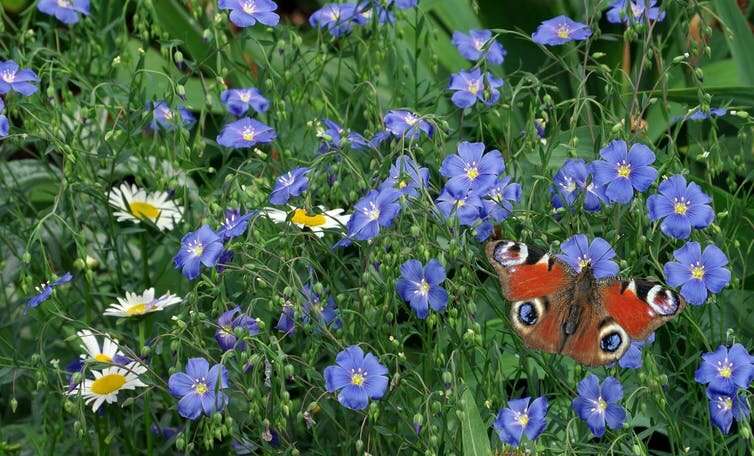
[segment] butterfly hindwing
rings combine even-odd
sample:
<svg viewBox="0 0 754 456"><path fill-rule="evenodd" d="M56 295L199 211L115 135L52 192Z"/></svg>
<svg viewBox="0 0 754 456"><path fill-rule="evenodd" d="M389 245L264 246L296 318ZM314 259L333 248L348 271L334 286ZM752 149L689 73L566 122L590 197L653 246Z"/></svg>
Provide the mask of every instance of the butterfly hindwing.
<svg viewBox="0 0 754 456"><path fill-rule="evenodd" d="M610 315L628 334L633 340L643 340L660 326L680 313L684 309L686 303L678 294L656 282L646 279L632 279L623 281L617 280L608 282L601 287L599 298L603 306Z"/></svg>

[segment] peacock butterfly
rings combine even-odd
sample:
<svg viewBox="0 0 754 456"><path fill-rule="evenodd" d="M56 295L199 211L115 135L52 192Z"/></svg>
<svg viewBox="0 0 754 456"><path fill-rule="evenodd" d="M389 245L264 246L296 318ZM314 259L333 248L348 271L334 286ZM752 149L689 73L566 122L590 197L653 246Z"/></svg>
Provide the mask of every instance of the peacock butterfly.
<svg viewBox="0 0 754 456"><path fill-rule="evenodd" d="M510 317L513 327L528 347L552 353L561 353L571 357L581 364L592 366L608 364L619 360L633 340L643 340L654 330L680 313L686 305L685 301L673 291L651 280L645 279L622 280L615 278L597 280L589 267L576 274L566 263L536 247L509 240L489 241L485 248L487 257L497 273L504 297L511 302Z"/></svg>

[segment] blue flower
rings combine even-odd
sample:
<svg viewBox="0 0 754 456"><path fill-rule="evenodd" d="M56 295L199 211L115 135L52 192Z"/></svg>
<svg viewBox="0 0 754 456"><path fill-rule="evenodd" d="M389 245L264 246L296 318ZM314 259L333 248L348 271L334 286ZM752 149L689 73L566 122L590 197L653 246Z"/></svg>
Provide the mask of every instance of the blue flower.
<svg viewBox="0 0 754 456"><path fill-rule="evenodd" d="M308 181L307 174L312 170L309 168L301 167L297 167L280 176L276 180L275 185L269 199L270 203L277 205L286 204L291 197L295 197L301 195L308 187Z"/></svg>
<svg viewBox="0 0 754 456"><path fill-rule="evenodd" d="M501 222L508 218L513 209L513 205L519 202L521 194L521 186L517 183L511 183L511 176L500 176L493 186L487 193L482 201L484 206L484 214L483 218L488 218L495 222Z"/></svg>
<svg viewBox="0 0 754 456"><path fill-rule="evenodd" d="M327 4L312 14L309 20L311 27L321 28L326 28L333 37L339 37L350 33L354 25L360 25L365 22L364 18L358 14L356 5L352 3L346 3L344 4Z"/></svg>
<svg viewBox="0 0 754 456"><path fill-rule="evenodd" d="M70 282L73 278L73 274L67 272L51 283L47 282L44 283L37 288L37 294L28 299L25 306L25 312L32 308L35 308L50 298L55 287Z"/></svg>
<svg viewBox="0 0 754 456"><path fill-rule="evenodd" d="M538 44L551 46L560 45L573 41L586 40L592 33L591 29L585 24L574 21L568 17L563 15L544 21L540 24L536 32L532 34L532 40Z"/></svg>
<svg viewBox="0 0 754 456"><path fill-rule="evenodd" d="M388 177L382 182L379 188L380 190L387 189L393 189L399 191L401 195L413 198L419 196L419 191L428 185L429 171L426 167L422 167L411 158L405 155L401 155L396 160L390 169Z"/></svg>
<svg viewBox="0 0 754 456"><path fill-rule="evenodd" d="M665 17L665 12L661 11L656 5L656 0L616 0L611 5L606 14L608 22L613 23L623 23L628 24L636 22L657 21L662 21Z"/></svg>
<svg viewBox="0 0 754 456"><path fill-rule="evenodd" d="M634 188L640 192L646 191L658 176L656 169L650 166L655 160L655 155L648 147L642 144L633 144L629 150L625 141L616 139L600 150L601 160L596 160L591 164L594 175L594 183L598 186L605 186L605 194L611 202L626 204L632 200Z"/></svg>
<svg viewBox="0 0 754 456"><path fill-rule="evenodd" d="M3 138L8 136L9 132L9 126L10 128L9 122L7 118L4 114L0 114L0 138Z"/></svg>
<svg viewBox="0 0 754 456"><path fill-rule="evenodd" d="M150 124L150 128L155 131L161 128L168 130L174 129L176 125L176 119L173 110L163 101L155 101L151 106L153 118ZM179 106L178 111L182 125L190 129L196 122L195 116L183 106Z"/></svg>
<svg viewBox="0 0 754 456"><path fill-rule="evenodd" d="M580 194L584 194L584 209L590 212L598 211L607 200L604 187L596 185L590 181L591 167L587 167L586 163L580 159L568 159L557 172L553 178L553 185L549 190L551 197L551 202L554 208L559 209L565 206L572 207L576 201Z"/></svg>
<svg viewBox="0 0 754 456"><path fill-rule="evenodd" d="M483 74L478 68L470 71L461 71L455 74L451 75L451 80L448 89L454 91L452 98L453 103L458 107L464 109L473 106L478 100L489 106L494 104L500 99L500 94L497 89L503 85L503 80L494 77L490 72ZM485 87L485 79L487 83Z"/></svg>
<svg viewBox="0 0 754 456"><path fill-rule="evenodd" d="M630 346L619 360L618 363L621 368L639 369L643 366L642 352L644 347L654 342L656 334L652 333L644 340L632 340Z"/></svg>
<svg viewBox="0 0 754 456"><path fill-rule="evenodd" d="M286 301L283 305L280 317L276 325L276 327L279 331L287 334L291 334L295 332L295 310L292 303Z"/></svg>
<svg viewBox="0 0 754 456"><path fill-rule="evenodd" d="M221 238L207 225L203 225L200 229L194 232L190 232L183 237L181 241L181 246L178 252L173 259L174 265L176 269L181 269L183 275L190 280L195 279L199 274L200 268L202 264L207 267L212 267L216 265L219 258L223 251L223 243Z"/></svg>
<svg viewBox="0 0 754 456"><path fill-rule="evenodd" d="M216 234L226 240L243 235L247 228L249 219L256 214L256 211L251 211L241 215L239 209L226 209L225 214L225 219L221 224Z"/></svg>
<svg viewBox="0 0 754 456"><path fill-rule="evenodd" d="M462 197L456 197L445 187L442 192L436 200L436 205L443 216L447 219L454 215L458 217L460 225L471 226L480 218L480 213L483 209L483 204L479 195L474 192L469 192Z"/></svg>
<svg viewBox="0 0 754 456"><path fill-rule="evenodd" d="M688 115L688 119L692 120L697 121L705 120L714 117L721 117L727 114L727 108L710 108L708 113L703 111L700 109L695 109L692 113Z"/></svg>
<svg viewBox="0 0 754 456"><path fill-rule="evenodd" d="M750 410L746 399L740 396L737 392L733 393L718 391L708 387L706 394L709 400L709 407L711 419L714 425L724 434L728 434L734 418L740 423L746 423L750 414Z"/></svg>
<svg viewBox="0 0 754 456"><path fill-rule="evenodd" d="M531 401L531 397L520 398L522 399L509 400L507 408L500 409L494 424L494 428L498 433L500 441L516 447L520 444L524 432L530 441L535 440L544 430L547 423L546 416L548 409L548 400L544 397L539 397Z"/></svg>
<svg viewBox="0 0 754 456"><path fill-rule="evenodd" d="M227 351L232 349L245 350L245 342L238 340L235 333L236 328L242 328L250 335L255 335L259 333L259 327L256 319L241 313L241 307L237 306L232 309L225 312L218 318L217 322L218 328L215 333L215 338L222 350Z"/></svg>
<svg viewBox="0 0 754 456"><path fill-rule="evenodd" d="M708 290L714 294L718 293L730 282L731 272L725 267L728 263L727 257L717 246L710 244L702 252L700 244L696 242L687 242L684 246L674 252L675 261L668 262L664 266L664 274L669 285L673 287L681 287L681 295L690 303L694 305L701 305L707 300Z"/></svg>
<svg viewBox="0 0 754 456"><path fill-rule="evenodd" d="M273 12L277 9L277 4L270 0L218 0L218 9L231 10L229 17L231 21L238 27L247 27L255 25L258 22L271 27L275 27L279 22L279 15Z"/></svg>
<svg viewBox="0 0 754 456"><path fill-rule="evenodd" d="M400 297L410 304L419 319L426 319L429 314L429 307L438 312L442 311L447 307L448 295L446 291L441 285L446 277L446 271L438 261L432 259L424 267L420 261L413 259L402 264L400 268L401 276L396 283L395 288Z"/></svg>
<svg viewBox="0 0 754 456"><path fill-rule="evenodd" d="M217 138L217 143L223 146L233 148L241 148L252 147L260 143L269 143L275 140L277 137L275 130L271 127L259 121L245 117L224 126Z"/></svg>
<svg viewBox="0 0 754 456"><path fill-rule="evenodd" d="M650 196L647 201L648 216L652 222L663 218L660 227L662 232L667 235L679 239L687 239L693 228L702 229L710 225L714 218L715 214L709 203L713 200L705 194L697 184L692 182L687 185L685 178L680 175L674 175L659 184L659 194Z"/></svg>
<svg viewBox="0 0 754 456"><path fill-rule="evenodd" d="M265 113L269 108L269 102L261 93L257 88L243 88L241 89L232 89L224 90L221 94L221 101L229 112L233 115L238 117L244 114L251 108L258 113Z"/></svg>
<svg viewBox="0 0 754 456"><path fill-rule="evenodd" d="M703 354L701 363L695 374L695 381L701 384L706 384L713 390L730 394L734 394L738 388L748 388L754 368L751 357L746 349L741 344L736 343L729 349L721 344L716 351Z"/></svg>
<svg viewBox="0 0 754 456"><path fill-rule="evenodd" d="M400 139L404 137L410 140L418 139L422 131L429 137L432 137L434 129L431 124L417 115L411 112L403 110L391 110L385 115L384 120L385 125L388 131L396 137Z"/></svg>
<svg viewBox="0 0 754 456"><path fill-rule="evenodd" d="M223 249L223 250L218 259L215 265L215 269L219 274L225 271L226 267L228 267L234 258L234 254L232 250L227 249Z"/></svg>
<svg viewBox="0 0 754 456"><path fill-rule="evenodd" d="M388 0L387 5L389 6L394 3L398 9L406 9L413 8L417 6L419 0Z"/></svg>
<svg viewBox="0 0 754 456"><path fill-rule="evenodd" d="M387 131L380 131L375 133L369 141L361 134L354 132L350 132L348 135L348 140L353 150L361 150L372 149L377 150L383 142L391 138L391 134Z"/></svg>
<svg viewBox="0 0 754 456"><path fill-rule="evenodd" d="M506 51L498 41L492 39L492 31L483 29L481 30L470 30L468 35L460 32L454 32L452 36L452 42L462 56L467 59L473 61L477 61L483 59L492 64L499 64L503 63Z"/></svg>
<svg viewBox="0 0 754 456"><path fill-rule="evenodd" d="M367 24L376 16L378 24L393 23L395 22L395 18L394 14L381 4L379 0L364 0L359 2L356 8L356 13L360 19L357 23L360 24ZM387 6L389 7L389 2Z"/></svg>
<svg viewBox="0 0 754 456"><path fill-rule="evenodd" d="M307 284L301 289L301 293L304 298L302 322L307 325L311 320L316 320L316 323L323 326L329 326L333 329L340 329L342 322L338 316L337 309L333 296L328 296L326 303L323 307L321 297L311 286Z"/></svg>
<svg viewBox="0 0 754 456"><path fill-rule="evenodd" d="M500 173L504 171L505 165L502 156L499 151L493 150L485 154L485 145L481 143L471 143L464 141L457 146L457 154L448 155L443 161L439 172L449 179L446 184L446 188L456 197L460 197L470 191L480 195L486 194L495 184Z"/></svg>
<svg viewBox="0 0 754 456"><path fill-rule="evenodd" d="M329 393L339 391L338 400L344 407L354 410L362 410L366 408L370 399L373 400L382 398L388 388L388 369L371 353L364 354L361 348L357 346L349 346L338 354L336 358L336 365L325 367L324 374L326 388Z"/></svg>
<svg viewBox="0 0 754 456"><path fill-rule="evenodd" d="M400 211L400 205L398 201L401 193L396 190L388 188L381 190L372 190L354 205L354 211L347 225L347 235L349 239L364 240L368 240L374 238L379 232L381 228L385 228L391 226L394 219Z"/></svg>
<svg viewBox="0 0 754 456"><path fill-rule="evenodd" d="M40 0L36 8L41 12L55 17L62 22L69 25L77 23L80 19L80 14L89 15L89 0Z"/></svg>
<svg viewBox="0 0 754 456"><path fill-rule="evenodd" d="M12 60L0 62L0 95L6 94L12 90L19 93L24 96L29 96L36 92L38 88L35 84L39 82L37 75L31 69L20 69L17 63Z"/></svg>
<svg viewBox="0 0 754 456"><path fill-rule="evenodd" d="M570 266L575 273L581 273L584 268L591 268L595 278L600 279L616 276L619 271L619 266L611 259L617 256L615 252L607 241L599 237L595 237L590 244L586 235L582 234L577 234L569 238L561 244L561 250L563 253L556 256Z"/></svg>
<svg viewBox="0 0 754 456"><path fill-rule="evenodd" d="M604 436L606 424L610 429L618 429L622 427L626 417L626 411L619 403L623 396L623 389L621 383L613 377L608 377L600 384L598 376L591 374L578 383L577 387L578 395L572 402L572 407L578 417L586 422L593 435L600 437Z"/></svg>
<svg viewBox="0 0 754 456"><path fill-rule="evenodd" d="M228 387L228 376L227 369L221 364L216 364L210 368L206 358L190 358L187 363L185 372L179 372L171 375L168 384L170 393L175 397L180 398L178 405L178 412L182 417L192 420L196 420L203 413L208 416L224 409L227 405L229 398L222 390Z"/></svg>

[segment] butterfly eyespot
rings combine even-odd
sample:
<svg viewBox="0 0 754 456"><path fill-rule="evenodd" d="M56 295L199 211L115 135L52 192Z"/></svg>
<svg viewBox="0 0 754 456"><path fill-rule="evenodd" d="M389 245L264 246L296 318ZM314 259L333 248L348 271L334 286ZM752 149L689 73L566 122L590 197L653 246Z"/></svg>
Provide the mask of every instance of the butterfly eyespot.
<svg viewBox="0 0 754 456"><path fill-rule="evenodd" d="M534 325L537 321L539 317L537 309L533 302L523 302L518 308L518 319L521 323L525 325L530 326Z"/></svg>
<svg viewBox="0 0 754 456"><path fill-rule="evenodd" d="M502 241L494 247L493 257L495 261L504 267L509 267L519 265L525 263L528 257L528 248L526 244L509 241Z"/></svg>
<svg viewBox="0 0 754 456"><path fill-rule="evenodd" d="M602 337L600 341L600 348L605 352L609 353L613 353L617 351L621 346L623 341L621 334L617 331L613 331Z"/></svg>
<svg viewBox="0 0 754 456"><path fill-rule="evenodd" d="M671 291L659 285L655 285L647 292L646 301L657 315L666 316L674 315L679 310L679 302L676 295Z"/></svg>

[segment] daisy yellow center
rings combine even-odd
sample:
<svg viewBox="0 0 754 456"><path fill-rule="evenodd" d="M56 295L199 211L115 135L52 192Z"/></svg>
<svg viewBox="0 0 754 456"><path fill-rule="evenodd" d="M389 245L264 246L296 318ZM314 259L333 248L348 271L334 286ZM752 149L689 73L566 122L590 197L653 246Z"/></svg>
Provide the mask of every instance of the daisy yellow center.
<svg viewBox="0 0 754 456"><path fill-rule="evenodd" d="M156 220L160 213L159 209L153 205L149 203L141 201L134 201L129 203L130 210L133 216L137 218L142 219L146 218L152 220Z"/></svg>
<svg viewBox="0 0 754 456"><path fill-rule="evenodd" d="M600 397L597 402L597 408L600 413L604 413L607 408L607 403Z"/></svg>
<svg viewBox="0 0 754 456"><path fill-rule="evenodd" d="M629 176L631 172L631 168L630 164L624 162L624 163L619 164L617 168L617 173L619 177L623 177L625 178L629 177Z"/></svg>
<svg viewBox="0 0 754 456"><path fill-rule="evenodd" d="M359 373L353 373L351 379L352 384L358 386L364 385L363 384L365 380L365 376L363 374Z"/></svg>
<svg viewBox="0 0 754 456"><path fill-rule="evenodd" d="M569 38L570 34L571 33L569 28L565 25L561 25L557 30L556 32L558 37L562 39L566 39Z"/></svg>
<svg viewBox="0 0 754 456"><path fill-rule="evenodd" d="M528 426L527 425L529 421L529 418L527 414L522 414L518 416L517 421L522 427Z"/></svg>
<svg viewBox="0 0 754 456"><path fill-rule="evenodd" d="M701 279L704 277L705 271L704 266L700 265L695 265L695 266L691 268L691 274L692 278L697 279Z"/></svg>
<svg viewBox="0 0 754 456"><path fill-rule="evenodd" d="M324 214L310 215L303 209L295 209L292 216L291 221L292 223L309 227L315 227L324 225L326 221Z"/></svg>
<svg viewBox="0 0 754 456"><path fill-rule="evenodd" d="M138 303L131 306L126 310L127 314L132 316L145 314L147 309L146 303Z"/></svg>
<svg viewBox="0 0 754 456"><path fill-rule="evenodd" d="M112 358L106 354L100 353L93 357L97 362L104 363L110 363L112 362Z"/></svg>
<svg viewBox="0 0 754 456"><path fill-rule="evenodd" d="M420 293L425 296L429 293L430 287L426 280L422 279L419 289Z"/></svg>
<svg viewBox="0 0 754 456"><path fill-rule="evenodd" d="M242 133L242 137L244 141L253 141L255 136L255 134L252 130L248 129L244 129Z"/></svg>
<svg viewBox="0 0 754 456"><path fill-rule="evenodd" d="M94 394L101 395L108 395L119 390L126 382L126 377L121 374L108 374L96 379L91 386L91 390Z"/></svg>
<svg viewBox="0 0 754 456"><path fill-rule="evenodd" d="M472 180L476 179L479 175L480 174L477 167L473 166L466 170L466 175L468 179Z"/></svg>
<svg viewBox="0 0 754 456"><path fill-rule="evenodd" d="M194 387L194 390L196 394L200 395L200 396L205 394L208 392L208 388L206 384L202 382L197 382Z"/></svg>

